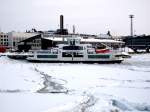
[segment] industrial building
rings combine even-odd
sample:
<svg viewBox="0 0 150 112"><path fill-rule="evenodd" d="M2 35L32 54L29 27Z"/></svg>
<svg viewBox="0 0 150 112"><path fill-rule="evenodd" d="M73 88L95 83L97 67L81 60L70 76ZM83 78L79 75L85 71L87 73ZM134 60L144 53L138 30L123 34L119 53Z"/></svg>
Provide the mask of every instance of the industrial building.
<svg viewBox="0 0 150 112"><path fill-rule="evenodd" d="M56 37L61 38L63 38L63 35L65 35L65 38L68 34L68 30L64 28L64 22L63 15L60 15L60 28L55 31L56 32L52 31L42 32L43 31L38 32L40 31L35 32L31 37L31 33L30 36L27 38L22 39L24 40L17 41L14 43L12 42L12 46L15 46L13 45L15 44L17 51L21 52L24 51L26 52L30 50L46 49L50 49L48 48L52 47L56 45L56 42L54 42L51 40L45 38L55 38L53 37L58 38Z"/></svg>
<svg viewBox="0 0 150 112"><path fill-rule="evenodd" d="M16 50L18 46L18 42L22 41L23 40L27 39L36 35L37 35L37 33L33 33L21 32L9 32L8 35L8 44L12 50L13 49ZM38 42L34 42L35 45L38 45L36 43Z"/></svg>
<svg viewBox="0 0 150 112"><path fill-rule="evenodd" d="M0 32L0 46L8 46L8 34L6 33Z"/></svg>
<svg viewBox="0 0 150 112"><path fill-rule="evenodd" d="M149 52L150 46L150 35L146 36L147 35L142 35L140 36L135 36L131 37L131 36L124 37L123 41L125 42L125 46L126 46L132 49L136 52L139 50L146 50L146 52Z"/></svg>
<svg viewBox="0 0 150 112"><path fill-rule="evenodd" d="M9 44L8 43L8 37L7 33L0 32L0 52L5 52L8 48Z"/></svg>

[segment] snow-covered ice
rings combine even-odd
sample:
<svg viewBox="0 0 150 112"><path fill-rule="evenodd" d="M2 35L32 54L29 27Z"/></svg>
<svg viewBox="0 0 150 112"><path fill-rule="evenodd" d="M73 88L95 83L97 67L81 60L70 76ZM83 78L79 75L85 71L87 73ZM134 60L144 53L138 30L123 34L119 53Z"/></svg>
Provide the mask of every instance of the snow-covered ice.
<svg viewBox="0 0 150 112"><path fill-rule="evenodd" d="M150 110L150 54L132 54L132 58L126 59L123 63L119 64L86 64L78 63L80 64L58 63L31 63L24 60L14 60L10 59L5 56L0 56L0 112L125 112L143 112L141 111L149 112Z"/></svg>

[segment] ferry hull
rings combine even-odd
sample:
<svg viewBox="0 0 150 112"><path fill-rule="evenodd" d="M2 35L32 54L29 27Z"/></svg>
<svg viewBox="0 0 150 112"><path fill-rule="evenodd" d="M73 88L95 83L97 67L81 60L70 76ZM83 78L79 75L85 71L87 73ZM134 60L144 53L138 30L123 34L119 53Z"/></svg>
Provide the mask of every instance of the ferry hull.
<svg viewBox="0 0 150 112"><path fill-rule="evenodd" d="M14 55L7 55L8 58L13 59L18 59L23 60L27 58L27 56Z"/></svg>
<svg viewBox="0 0 150 112"><path fill-rule="evenodd" d="M109 64L116 63L120 63L124 60L119 59L121 60L111 60L105 61L107 60L103 61L102 60L98 61L81 61L83 60L77 61L63 61L49 60L37 60L31 59L33 60L29 60L27 61L41 63L41 62L44 63L42 62L49 63L86 63L90 64L91 63L92 64L93 63L106 64L111 63Z"/></svg>
<svg viewBox="0 0 150 112"><path fill-rule="evenodd" d="M21 54L15 53L17 54L14 53L12 54L7 54L7 57L11 59L24 60L28 57L32 55L26 54Z"/></svg>

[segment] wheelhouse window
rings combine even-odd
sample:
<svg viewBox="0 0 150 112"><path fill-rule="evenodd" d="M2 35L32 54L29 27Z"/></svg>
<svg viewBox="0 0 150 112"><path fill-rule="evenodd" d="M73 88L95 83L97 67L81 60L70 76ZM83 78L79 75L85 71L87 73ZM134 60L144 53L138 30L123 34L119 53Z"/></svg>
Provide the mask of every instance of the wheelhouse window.
<svg viewBox="0 0 150 112"><path fill-rule="evenodd" d="M83 57L83 53L71 52L63 52L62 55L62 57Z"/></svg>
<svg viewBox="0 0 150 112"><path fill-rule="evenodd" d="M83 47L81 46L65 46L64 45L63 50L83 50Z"/></svg>

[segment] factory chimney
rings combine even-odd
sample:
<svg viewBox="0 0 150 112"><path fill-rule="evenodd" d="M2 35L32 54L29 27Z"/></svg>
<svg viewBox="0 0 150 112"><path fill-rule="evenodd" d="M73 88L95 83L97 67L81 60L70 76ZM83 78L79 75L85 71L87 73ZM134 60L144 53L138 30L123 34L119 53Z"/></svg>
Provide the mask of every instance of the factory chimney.
<svg viewBox="0 0 150 112"><path fill-rule="evenodd" d="M60 29L63 30L64 29L63 24L64 26L63 15L60 15Z"/></svg>
<svg viewBox="0 0 150 112"><path fill-rule="evenodd" d="M64 19L63 15L60 15L60 28L56 30L55 34L64 35L68 35L68 30L64 28Z"/></svg>

